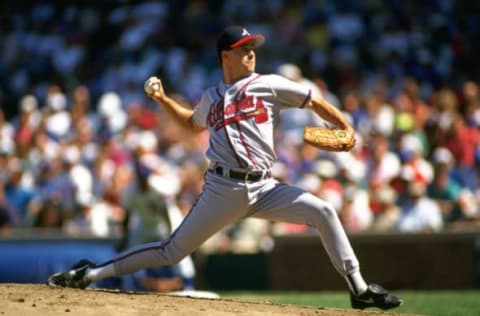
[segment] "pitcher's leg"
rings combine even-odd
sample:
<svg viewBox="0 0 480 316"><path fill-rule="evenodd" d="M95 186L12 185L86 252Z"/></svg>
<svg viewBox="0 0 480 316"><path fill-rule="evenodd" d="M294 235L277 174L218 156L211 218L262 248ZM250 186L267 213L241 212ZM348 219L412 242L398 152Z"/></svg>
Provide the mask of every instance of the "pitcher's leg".
<svg viewBox="0 0 480 316"><path fill-rule="evenodd" d="M336 211L332 205L307 192L299 188L279 183L276 187L263 195L255 206L252 216L269 220L282 221L300 224L305 224L318 229L323 244L328 254L331 261L338 272L345 277L351 288L356 291L355 287L360 287L360 291L366 289L366 284L361 276L359 272L359 262L352 248L349 240L339 219Z"/></svg>
<svg viewBox="0 0 480 316"><path fill-rule="evenodd" d="M206 197L200 199L171 237L164 241L148 244L135 248L120 255L114 260L116 273L121 274L130 273L146 267L156 267L175 264L187 255L195 250L206 240L215 233L225 226L237 220L244 215L235 209L241 207L241 201L235 201L231 200L229 206L217 200L213 201Z"/></svg>
<svg viewBox="0 0 480 316"><path fill-rule="evenodd" d="M245 216L247 202L245 193L241 190L232 190L232 188L219 187L208 183L204 186L204 191L178 228L174 232L171 237L166 240L141 245L128 250L118 255L115 259L100 266L96 269L89 270L88 277L93 281L116 275L126 274L134 272L144 268L170 265L178 262L184 257L194 251L208 238L225 226Z"/></svg>

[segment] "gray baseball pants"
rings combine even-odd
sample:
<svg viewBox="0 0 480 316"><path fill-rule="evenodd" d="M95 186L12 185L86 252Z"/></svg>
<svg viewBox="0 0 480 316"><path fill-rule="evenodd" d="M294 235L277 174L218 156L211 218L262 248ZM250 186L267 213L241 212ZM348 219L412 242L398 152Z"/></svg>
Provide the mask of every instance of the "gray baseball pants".
<svg viewBox="0 0 480 316"><path fill-rule="evenodd" d="M274 179L270 178L254 182L238 180L207 172L202 194L182 223L167 240L160 241L141 245L128 250L118 255L114 260L115 274L129 274L141 269L175 264L198 248L206 240L224 227L248 216L274 221L288 222L308 225L318 230L324 246L336 270L343 276L359 270L359 263L339 219L336 211L330 204L307 192L297 187L280 183Z"/></svg>

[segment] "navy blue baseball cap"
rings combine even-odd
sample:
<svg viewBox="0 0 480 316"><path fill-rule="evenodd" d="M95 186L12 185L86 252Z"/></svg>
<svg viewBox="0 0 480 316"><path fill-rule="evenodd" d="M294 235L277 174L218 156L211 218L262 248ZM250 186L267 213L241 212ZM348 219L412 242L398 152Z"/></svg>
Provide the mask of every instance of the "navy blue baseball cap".
<svg viewBox="0 0 480 316"><path fill-rule="evenodd" d="M220 57L221 50L230 50L243 44L250 41L254 41L254 47L258 47L262 45L265 41L264 35L260 34L251 34L245 27L238 25L233 25L225 28L220 36L217 41L217 52Z"/></svg>

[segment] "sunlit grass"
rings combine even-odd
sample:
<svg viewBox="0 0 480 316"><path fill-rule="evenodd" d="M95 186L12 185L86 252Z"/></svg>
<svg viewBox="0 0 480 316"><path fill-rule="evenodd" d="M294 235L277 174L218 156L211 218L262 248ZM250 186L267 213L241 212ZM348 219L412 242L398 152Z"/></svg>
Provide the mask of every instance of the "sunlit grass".
<svg viewBox="0 0 480 316"><path fill-rule="evenodd" d="M393 291L404 299L404 304L394 311L399 314L406 313L410 314L444 316L469 316L480 315L480 291L470 291ZM285 304L339 308L350 308L349 297L348 292L225 292L220 294L224 298Z"/></svg>

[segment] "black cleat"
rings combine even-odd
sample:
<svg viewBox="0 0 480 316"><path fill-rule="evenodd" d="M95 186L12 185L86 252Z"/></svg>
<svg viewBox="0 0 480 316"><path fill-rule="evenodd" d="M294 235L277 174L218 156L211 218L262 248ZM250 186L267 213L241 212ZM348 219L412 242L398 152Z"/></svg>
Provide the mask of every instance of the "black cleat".
<svg viewBox="0 0 480 316"><path fill-rule="evenodd" d="M376 307L381 309L386 310L398 307L403 303L402 299L396 296L389 294L386 289L379 285L375 284L370 284L368 287L366 292L360 295L354 295L352 292L350 295L352 308L359 309L363 309L371 307Z"/></svg>
<svg viewBox="0 0 480 316"><path fill-rule="evenodd" d="M96 266L92 262L82 259L73 266L68 270L64 272L59 272L51 275L47 280L47 284L51 286L55 286L84 289L92 282L86 278L86 273L87 269Z"/></svg>

